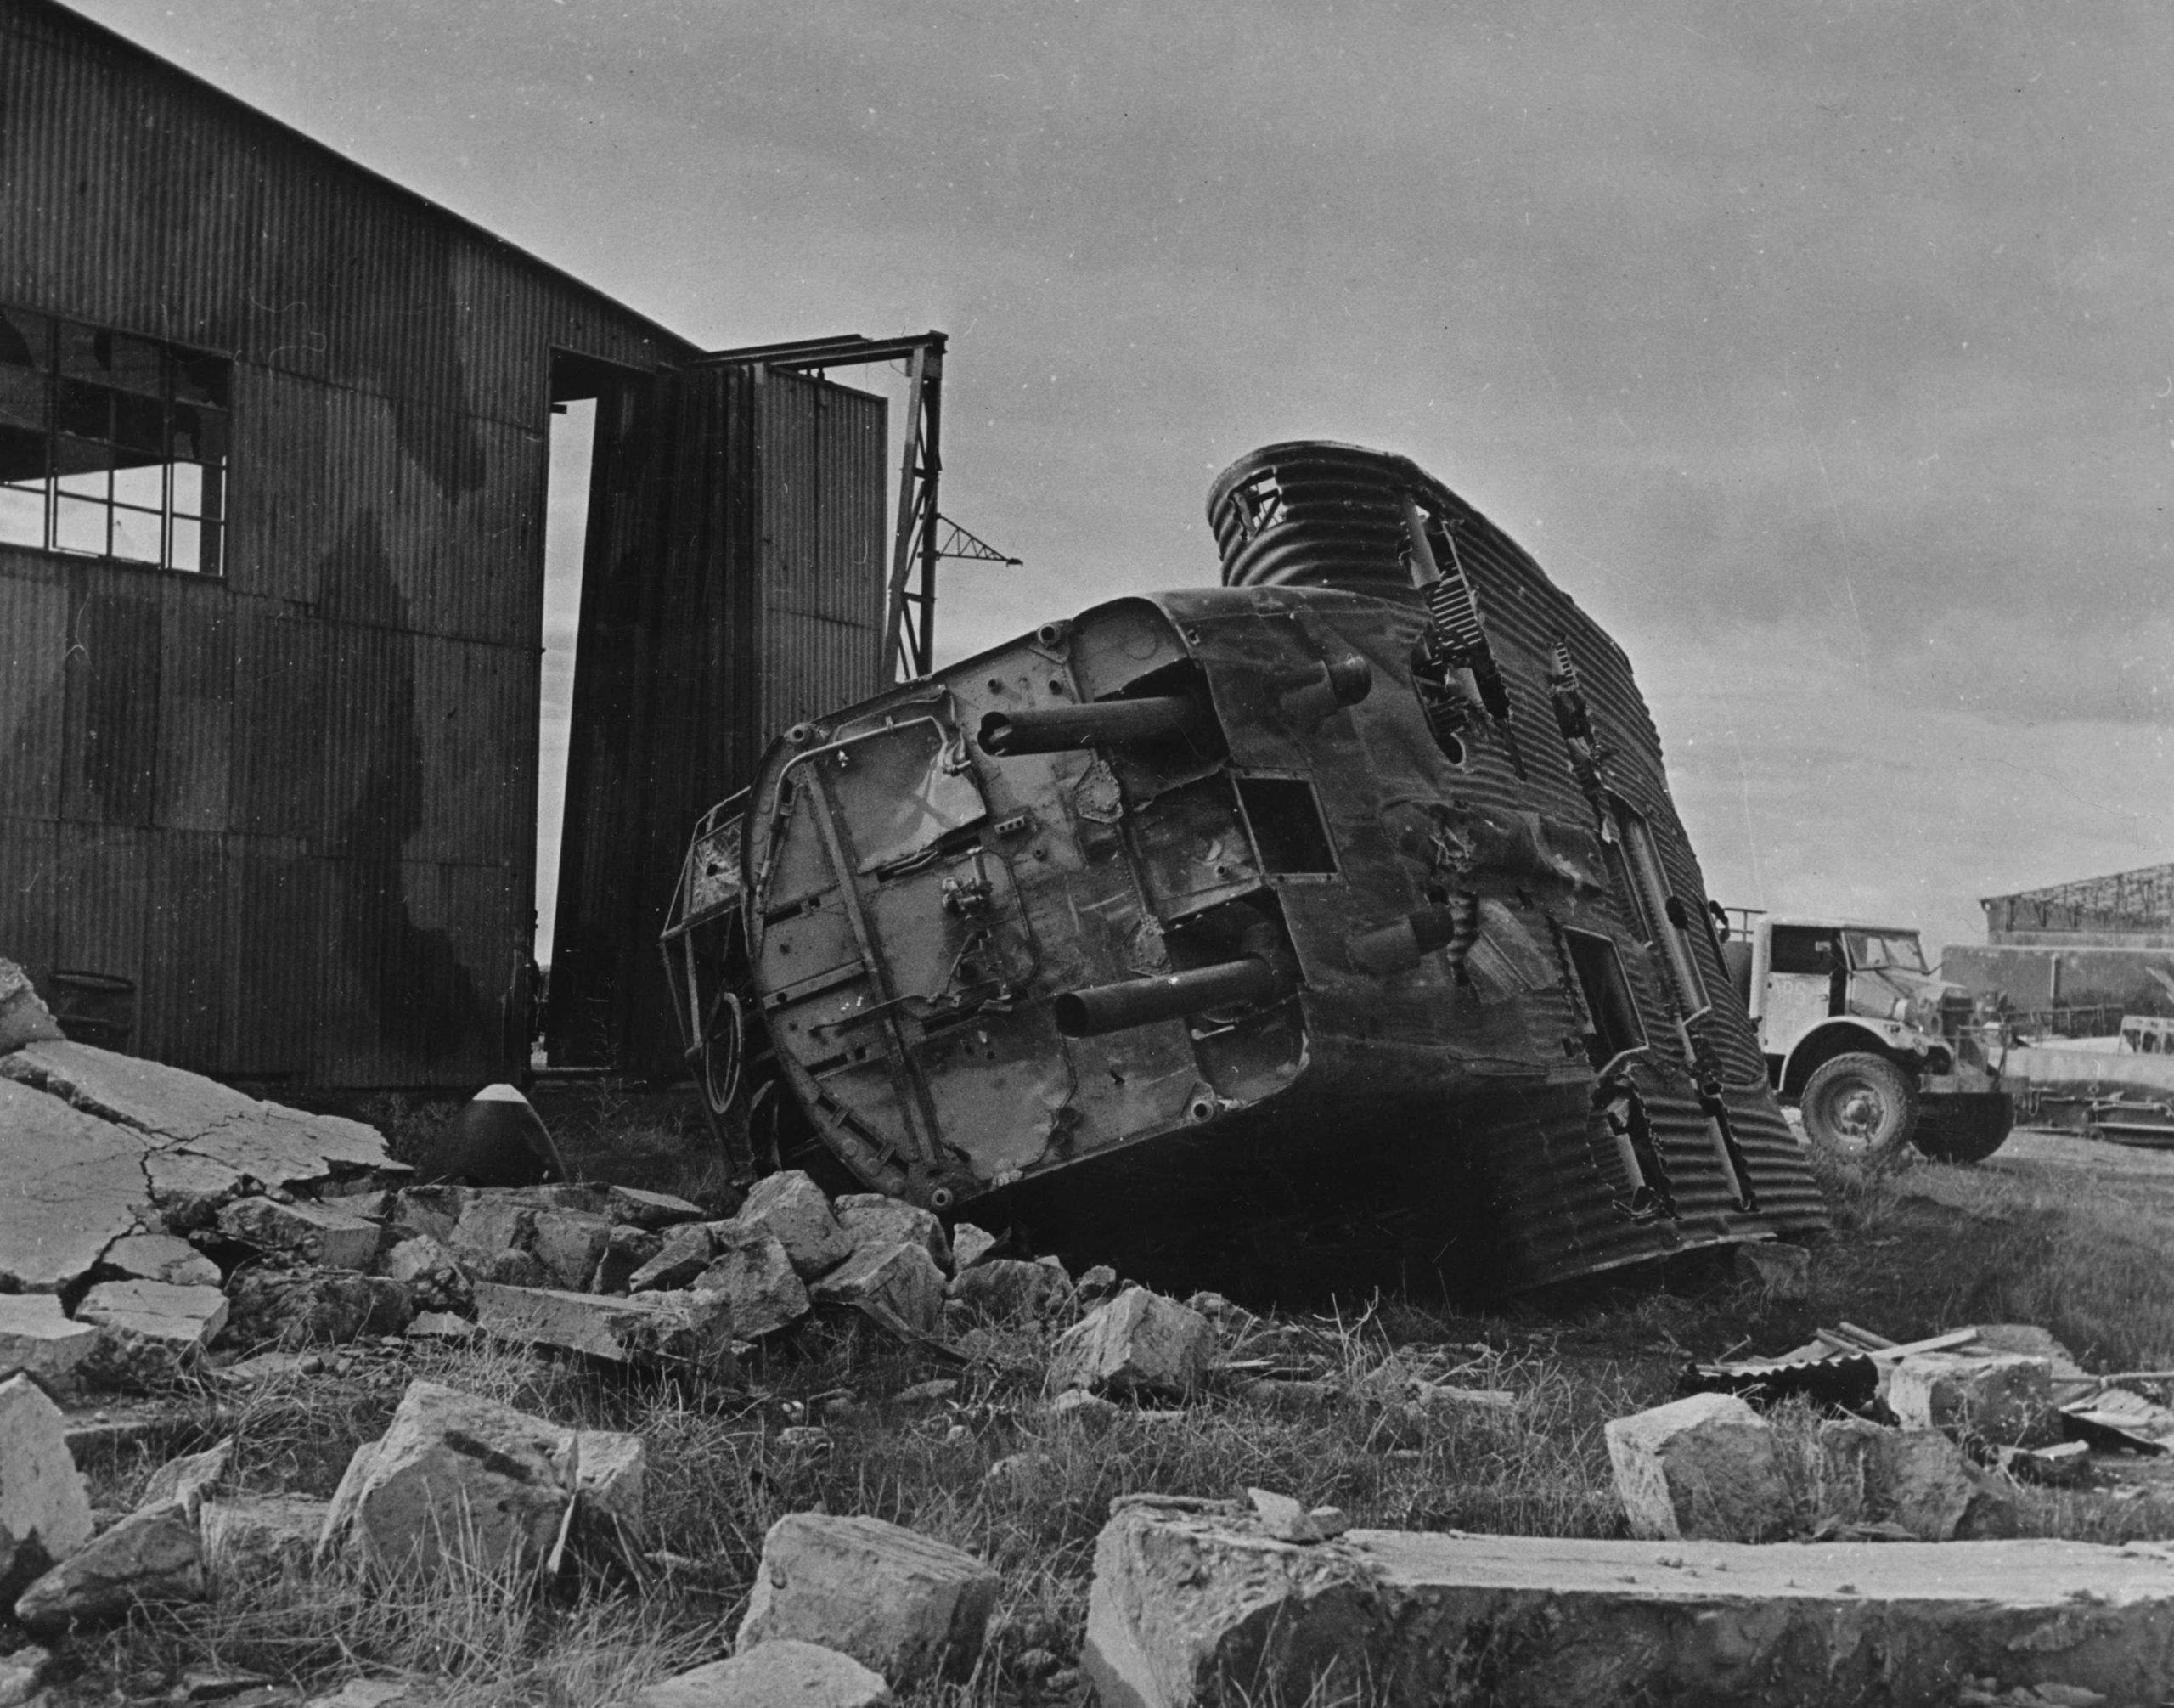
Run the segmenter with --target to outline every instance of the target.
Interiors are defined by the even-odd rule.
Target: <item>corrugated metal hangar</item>
[[[2174,1013],[2174,865],[2164,864],[1982,899],[1987,919],[1987,945],[1949,947],[1942,959],[1945,974],[1977,994],[1999,996],[2014,1010],[2061,1023],[2064,1011],[2091,1011],[2085,1029],[2109,1030],[2105,1013]]]
[[[548,426],[554,403],[596,399],[560,937],[577,1004],[557,1040],[567,1058],[618,1065],[672,1046],[653,944],[687,826],[744,776],[770,726],[873,691],[884,674],[884,401],[762,361],[720,361],[593,290],[47,0],[0,0],[0,228],[17,234],[0,256],[0,953],[21,961],[58,1007],[132,996],[132,1050],[233,1080],[344,1087],[466,1085],[515,1074],[527,1059]]]

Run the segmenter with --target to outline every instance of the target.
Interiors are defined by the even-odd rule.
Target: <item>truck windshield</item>
[[[1928,971],[1918,936],[1913,933],[1881,933],[1849,930],[1845,934],[1851,965],[1857,969],[1891,968],[1921,972]]]

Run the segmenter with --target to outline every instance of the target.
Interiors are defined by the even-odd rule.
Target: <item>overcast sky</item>
[[[1333,437],[1411,454],[1515,535],[1629,650],[1666,744],[1676,794],[1718,898],[1923,924],[1932,944],[1983,940],[1978,896],[2174,858],[2168,503],[2174,492],[2174,10],[2163,4],[1370,4],[629,3],[628,0],[79,1],[85,12],[710,347],[842,332],[948,331],[945,510],[1028,567],[944,572],[938,629],[949,657],[1112,593],[1214,579],[1202,498],[1213,472],[1259,443]]]

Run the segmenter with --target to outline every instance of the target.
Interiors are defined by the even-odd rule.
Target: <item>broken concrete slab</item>
[[[144,1170],[149,1182],[149,1197],[156,1220],[169,1233],[180,1234],[215,1226],[219,1210],[228,1202],[244,1193],[249,1186],[240,1174],[223,1163],[178,1150],[153,1151],[144,1158]]]
[[[2032,1701],[2159,1701],[2174,1682],[2174,1565],[2160,1552],[2056,1542],[1786,1545],[1601,1541],[1359,1530],[1310,1547],[1275,1542],[1236,1513],[1181,1510],[1143,1501],[1118,1509],[1098,1542],[1083,1664],[1107,1708],[1178,1708],[1237,1700],[1364,1699],[1392,1708],[1482,1698],[1509,1708],[1607,1708],[1651,1702],[1746,1703],[1776,1708],[1878,1702],[1950,1702],[1966,1677]]]
[[[779,1639],[823,1642],[902,1685],[972,1668],[1001,1582],[994,1570],[973,1555],[915,1532],[876,1519],[800,1513],[782,1517],[767,1533],[751,1599],[735,1646],[743,1656],[764,1643]]]
[[[1752,1542],[1787,1530],[1792,1519],[1792,1504],[1767,1422],[1738,1396],[1704,1393],[1607,1423],[1604,1434],[1617,1486],[1634,1536],[1647,1538],[1702,1538]]]
[[[228,1297],[217,1287],[177,1286],[148,1280],[101,1282],[88,1292],[76,1308],[76,1319],[119,1330],[184,1351],[197,1351],[208,1345],[227,1322],[229,1308]]]
[[[941,1318],[944,1277],[922,1243],[894,1242],[862,1245],[840,1266],[816,1282],[808,1291],[814,1303],[853,1306],[870,1305],[893,1316],[915,1332],[932,1333]]]
[[[251,1098],[205,1077],[161,1063],[65,1040],[31,1044],[0,1060],[0,1074],[155,1140],[160,1149],[178,1145],[269,1186],[297,1186],[324,1178],[339,1168],[405,1173],[386,1155],[381,1136],[363,1124],[335,1117],[319,1117]]]
[[[1814,1498],[1818,1517],[1854,1524],[1893,1524],[1924,1542],[1997,1539],[2013,1533],[2014,1502],[1989,1477],[1969,1463],[1950,1437],[1935,1429],[1891,1429],[1856,1418],[1822,1420],[1816,1436],[1821,1461]]]
[[[380,1224],[307,1201],[282,1202],[266,1197],[246,1197],[228,1203],[220,1209],[217,1224],[223,1233],[263,1253],[326,1268],[360,1271],[372,1267],[386,1236]]]
[[[963,1304],[976,1319],[995,1322],[1038,1318],[1054,1314],[1070,1303],[1073,1291],[1069,1280],[1060,1271],[1041,1263],[1008,1259],[987,1259],[972,1267],[962,1268],[946,1287],[948,1298]]]
[[[1896,1361],[1884,1395],[1898,1422],[1906,1428],[1944,1429],[1990,1442],[2022,1446],[2059,1438],[2053,1412],[2052,1367],[2049,1359],[2023,1354],[1931,1351],[1909,1355]]]
[[[714,1242],[709,1225],[701,1223],[677,1225],[665,1232],[656,1252],[628,1277],[626,1288],[631,1293],[677,1290],[686,1287],[708,1266],[714,1254]]]
[[[637,1366],[677,1366],[696,1369],[720,1381],[737,1381],[738,1366],[731,1348],[733,1328],[729,1305],[721,1294],[684,1292],[652,1293],[626,1298],[477,1282],[474,1288],[477,1325],[492,1334],[525,1344],[544,1345]]]
[[[87,1489],[68,1446],[64,1417],[49,1397],[25,1377],[17,1376],[0,1384],[0,1595],[10,1595],[81,1547],[92,1535],[93,1519]]]
[[[1054,1388],[1082,1387],[1098,1392],[1186,1394],[1202,1385],[1214,1348],[1214,1333],[1207,1319],[1189,1307],[1135,1285],[1092,1311],[1059,1338],[1053,1349],[1050,1381]]]
[[[25,1292],[55,1292],[90,1273],[102,1253],[117,1239],[138,1229],[138,1212],[147,1202],[143,1137],[23,1085],[0,1079],[0,1289]]]
[[[903,1243],[920,1245],[947,1275],[952,1264],[949,1245],[940,1220],[931,1211],[881,1193],[855,1193],[841,1196],[832,1202],[833,1215],[856,1253],[867,1247]]]
[[[314,1553],[330,1510],[329,1502],[298,1495],[239,1496],[204,1501],[197,1514],[206,1575],[213,1592],[305,1569]]]
[[[100,1333],[95,1325],[69,1320],[57,1296],[50,1294],[0,1294],[0,1379],[19,1374],[29,1377],[49,1395],[69,1397],[76,1394],[87,1378],[87,1365],[98,1349]]]
[[[65,1037],[23,968],[14,961],[0,956],[0,1055],[8,1055],[30,1043],[61,1040]]]
[[[793,1169],[769,1175],[754,1183],[735,1220],[743,1226],[763,1229],[780,1240],[803,1280],[811,1280],[831,1271],[852,1254],[854,1243],[839,1224],[827,1197],[805,1172]]]
[[[180,1286],[219,1287],[223,1278],[217,1264],[184,1240],[166,1232],[127,1235],[109,1247],[100,1258],[100,1269],[117,1273],[121,1278],[150,1280]]]
[[[233,1307],[228,1339],[247,1344],[272,1345],[288,1349],[347,1343],[366,1334],[397,1334],[404,1331],[414,1315],[414,1301],[406,1286],[388,1277],[344,1271],[285,1271],[259,1268],[238,1272],[228,1285]]]
[[[725,1222],[711,1225],[713,1260],[689,1285],[695,1291],[721,1293],[729,1302],[735,1333],[741,1339],[753,1339],[790,1326],[808,1314],[810,1298],[781,1243],[767,1230]]]
[[[882,1677],[848,1655],[813,1643],[782,1638],[765,1642],[749,1652],[690,1670],[648,1688],[634,1699],[633,1708],[888,1708],[896,1700]]]
[[[568,1431],[497,1402],[433,1382],[412,1382],[383,1438],[358,1449],[335,1496],[325,1524],[322,1546],[346,1550],[380,1570],[431,1571],[448,1562],[498,1570],[522,1560],[540,1564],[555,1541],[571,1497],[563,1470]]]
[[[676,1196],[613,1185],[608,1187],[602,1212],[612,1224],[654,1231],[682,1223],[706,1220],[709,1214],[700,1206]]]
[[[663,1234],[628,1225],[615,1226],[587,1290],[602,1293],[624,1293],[629,1290],[634,1275],[663,1249]]]
[[[446,1183],[409,1185],[390,1195],[379,1219],[394,1240],[426,1236],[449,1246],[453,1242],[454,1232],[471,1194],[465,1188]]]
[[[49,1632],[116,1617],[141,1604],[200,1600],[207,1591],[197,1525],[179,1502],[167,1502],[139,1510],[125,1517],[32,1582],[14,1604],[16,1619],[33,1632]]]

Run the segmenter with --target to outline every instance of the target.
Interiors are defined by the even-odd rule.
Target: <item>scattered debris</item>
[[[483,1330],[504,1339],[584,1354],[619,1363],[648,1367],[671,1366],[695,1370],[717,1382],[737,1384],[740,1371],[732,1348],[731,1307],[719,1294],[687,1291],[645,1294],[625,1298],[479,1282],[474,1286],[477,1322]]]
[[[827,1197],[808,1175],[796,1169],[764,1176],[752,1186],[736,1218],[743,1226],[766,1230],[780,1241],[803,1280],[814,1279],[836,1268],[853,1253],[855,1243],[839,1224]]]
[[[960,1221],[955,1224],[949,1235],[955,1274],[961,1274],[988,1257],[1001,1243],[998,1237],[970,1222]]]
[[[50,1294],[0,1294],[0,1377],[27,1375],[50,1395],[63,1399],[72,1397],[84,1384],[87,1364],[99,1349],[101,1336],[95,1324],[69,1320],[58,1297]]]
[[[789,1638],[773,1638],[729,1659],[707,1664],[651,1687],[634,1699],[634,1708],[890,1708],[894,1699],[882,1676],[834,1649]]]
[[[229,1308],[228,1297],[217,1288],[177,1286],[147,1280],[102,1282],[91,1289],[76,1308],[76,1320],[118,1330],[193,1354],[206,1347],[227,1322]]]
[[[138,1502],[139,1510],[170,1501],[178,1502],[193,1519],[197,1515],[205,1498],[227,1473],[234,1456],[235,1440],[230,1436],[207,1450],[166,1462],[154,1473]]]
[[[976,1557],[917,1533],[872,1518],[798,1513],[780,1519],[766,1535],[752,1597],[735,1643],[742,1656],[770,1640],[790,1638],[832,1646],[900,1685],[972,1669],[1000,1585],[995,1572]]]
[[[943,1272],[949,1272],[951,1264],[949,1244],[939,1219],[930,1211],[881,1193],[845,1194],[834,1200],[833,1214],[856,1254],[867,1248],[901,1243],[920,1246]]]
[[[2021,1445],[2047,1439],[2053,1425],[2052,1366],[2047,1359],[2019,1353],[1929,1351],[1910,1354],[1896,1361],[1887,1386],[1886,1403],[1905,1428],[1952,1429],[1986,1442]]]
[[[919,1333],[932,1333],[938,1324],[943,1303],[943,1274],[922,1241],[878,1241],[872,1238],[856,1246],[850,1258],[810,1288],[810,1298],[818,1304],[881,1307]],[[872,1219],[863,1217],[864,1229],[874,1226]]]
[[[784,1246],[769,1230],[727,1221],[712,1225],[714,1258],[690,1284],[696,1291],[720,1294],[729,1302],[734,1333],[750,1340],[787,1328],[806,1316],[810,1308],[809,1296]]]

